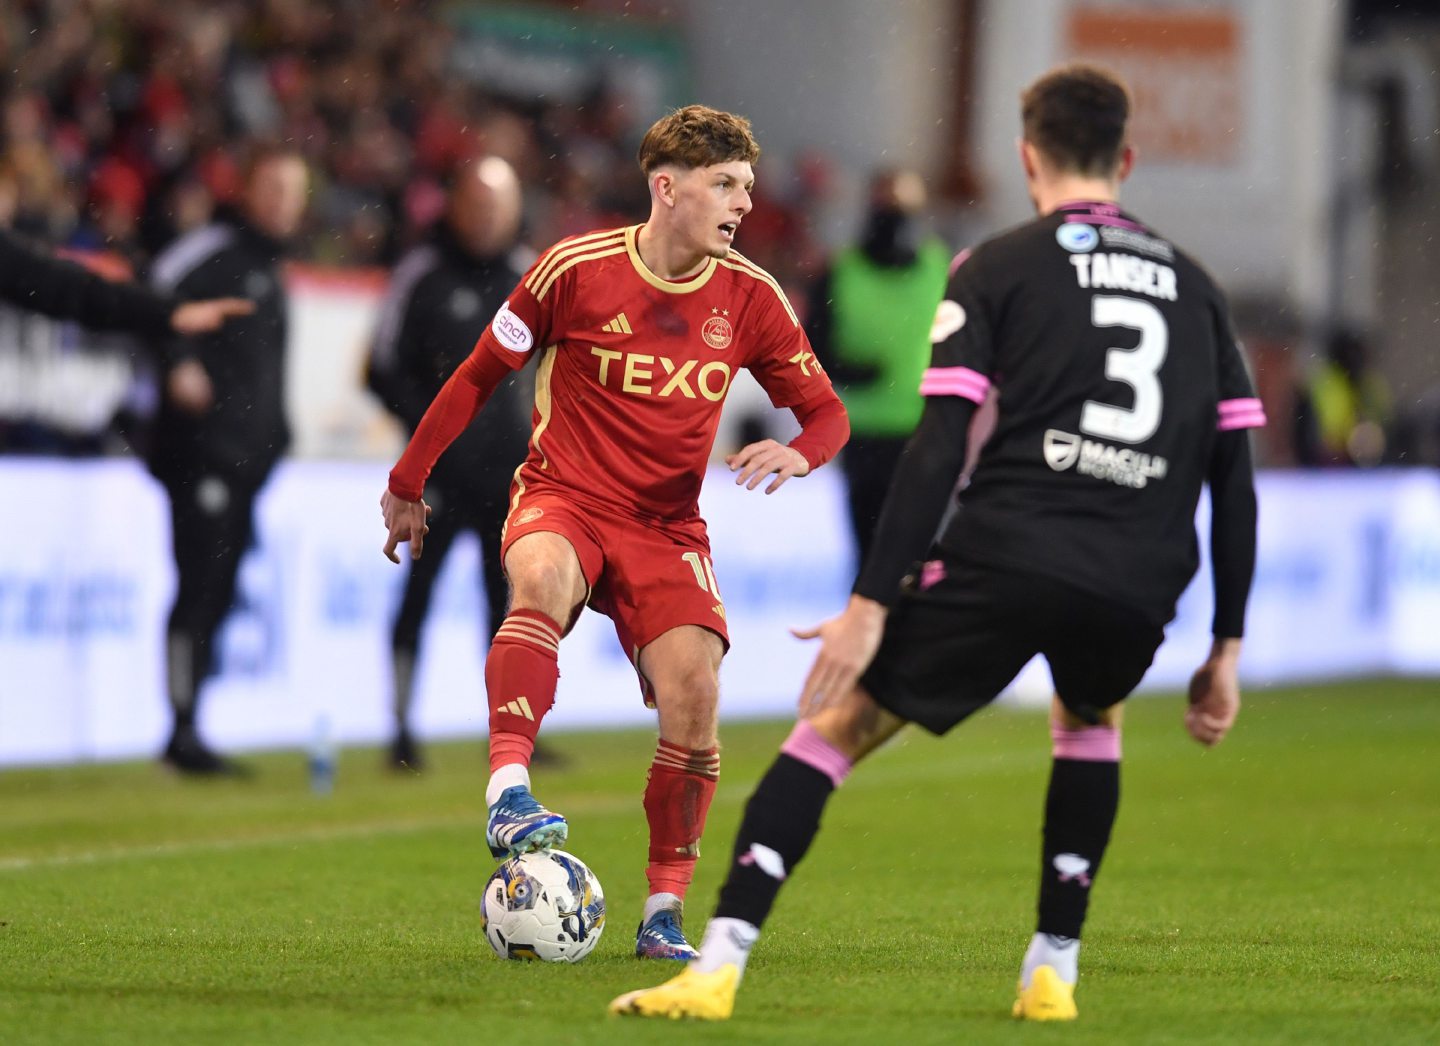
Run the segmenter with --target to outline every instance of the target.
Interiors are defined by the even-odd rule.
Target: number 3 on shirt
[[[1157,375],[1168,351],[1168,328],[1162,313],[1152,303],[1128,297],[1098,295],[1092,298],[1092,324],[1096,327],[1124,327],[1139,331],[1140,339],[1134,349],[1109,348],[1106,356],[1105,377],[1130,385],[1134,391],[1134,407],[1125,408],[1089,400],[1084,405],[1079,426],[1083,433],[1135,445],[1149,439],[1159,426],[1163,404],[1162,390]]]

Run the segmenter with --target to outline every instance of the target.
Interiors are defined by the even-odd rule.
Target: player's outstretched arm
[[[21,308],[60,319],[71,320],[96,329],[126,331],[160,337],[171,331],[172,315],[178,306],[175,299],[129,281],[111,281],[77,263],[54,256],[0,227],[0,298]]]
[[[56,318],[72,320],[99,329],[125,330],[140,334],[159,334],[167,330],[184,336],[215,332],[231,318],[252,313],[256,304],[246,299],[232,297],[182,302],[131,281],[111,281],[74,262],[55,257],[29,246],[5,231],[0,231],[0,269],[8,274],[0,290],[0,299]]]
[[[423,549],[423,539],[428,533],[428,518],[431,512],[431,507],[422,500],[407,501],[396,496],[388,490],[382,494],[381,503],[382,513],[387,531],[387,539],[383,552],[395,564],[401,562],[396,548],[401,541],[409,541],[411,559],[420,559]]]
[[[248,299],[232,297],[184,302],[171,313],[171,327],[177,334],[192,335],[211,333],[219,329],[232,318],[249,315],[255,311],[256,303]]]
[[[1217,639],[1207,659],[1192,676],[1188,694],[1189,702],[1185,715],[1185,726],[1190,735],[1201,744],[1211,747],[1222,741],[1236,720],[1240,705],[1238,670],[1241,640],[1237,638]]]

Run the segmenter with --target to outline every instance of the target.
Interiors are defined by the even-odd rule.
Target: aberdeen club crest
[[[726,315],[713,315],[704,322],[701,329],[701,337],[709,347],[716,350],[722,350],[730,346],[733,338],[733,329]]]

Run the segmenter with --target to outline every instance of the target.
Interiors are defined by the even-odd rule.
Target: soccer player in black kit
[[[1115,203],[1135,158],[1125,136],[1130,100],[1123,83],[1093,66],[1066,66],[1039,78],[1023,95],[1022,163],[1038,218],[960,256],[937,314],[932,365],[922,380],[925,412],[893,480],[875,539],[844,613],[799,636],[822,641],[801,693],[799,722],[747,804],[731,867],[696,961],[671,982],[616,998],[611,1012],[658,1017],[728,1018],[748,954],[781,886],[810,847],[826,802],[854,765],[910,721],[941,734],[994,699],[1035,653],[1046,656],[1056,688],[1051,717],[1053,765],[1044,814],[1037,927],[1023,961],[1014,1015],[1029,1020],[1073,1020],[1079,937],[1118,806],[1121,703],[1141,680],[1199,560],[1193,519],[1202,484],[1209,483],[1213,506],[1214,646],[1192,679],[1184,725],[1207,747],[1223,739],[1239,711],[1237,665],[1254,559],[1256,510],[1248,432],[1265,423],[1218,289],[1192,259]],[[948,524],[935,536],[964,463],[970,419],[992,385],[999,394],[999,421]]]

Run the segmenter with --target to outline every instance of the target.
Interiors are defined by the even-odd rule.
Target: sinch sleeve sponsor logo
[[[511,311],[507,301],[500,309],[492,321],[491,328],[497,340],[505,347],[517,352],[527,352],[534,346],[534,336],[527,324]]]

